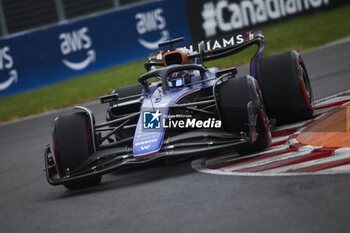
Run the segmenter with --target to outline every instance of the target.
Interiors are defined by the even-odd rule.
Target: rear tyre
[[[53,148],[57,171],[59,176],[62,177],[75,169],[92,154],[93,150],[91,128],[90,122],[88,116],[82,112],[73,112],[56,118],[53,123]],[[97,175],[80,179],[65,183],[64,186],[69,189],[78,189],[99,184],[101,181],[101,175]]]
[[[219,89],[219,99],[220,97],[219,105],[223,122],[223,125],[226,131],[235,134],[240,134],[250,132],[248,114],[248,104],[250,101],[253,105],[254,113],[256,116],[256,128],[257,138],[253,143],[236,147],[236,151],[240,154],[246,154],[260,151],[270,146],[271,142],[270,129],[265,112],[260,90],[255,79],[249,76],[244,76],[246,77],[233,78],[222,84]]]
[[[260,60],[257,66],[257,79],[260,85],[267,113],[270,118],[275,118],[278,125],[308,119],[312,116],[313,112],[312,103],[313,105],[313,99],[311,86],[305,65],[300,55],[294,51],[290,51],[266,57]]]

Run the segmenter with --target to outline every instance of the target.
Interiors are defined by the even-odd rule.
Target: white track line
[[[339,106],[336,106],[332,107],[326,108],[314,110],[314,115],[324,114],[327,113],[332,110],[337,108]],[[314,118],[315,121],[315,119],[319,118],[319,116],[316,118]]]
[[[199,172],[208,174],[217,175],[243,176],[262,177],[275,177],[296,176],[305,176],[326,175],[335,175],[339,174],[350,173],[350,170],[339,172],[340,173],[330,171],[330,172],[325,171],[312,173],[308,172],[302,172],[296,173],[298,172],[292,173],[273,173],[253,172],[230,172],[218,170],[210,169],[204,167],[205,159],[203,158],[204,159],[200,159],[192,161],[191,165],[193,169]]]
[[[315,165],[336,161],[338,160],[350,158],[350,148],[342,148],[334,152],[334,156],[306,162],[294,165],[292,165],[280,168],[272,169],[267,171],[259,172],[234,172],[229,170],[217,169],[209,169],[205,167],[205,158],[200,159],[192,161],[191,165],[193,169],[203,173],[218,175],[222,175],[245,176],[259,176],[263,177],[266,176],[270,177],[281,176],[299,176],[322,175],[333,175],[346,173],[350,173],[350,165],[339,166],[339,167],[327,169],[321,171],[315,172],[287,172],[288,170],[293,169]],[[289,169],[283,169],[287,167]]]
[[[345,165],[339,166],[333,168],[327,169],[320,171],[319,171],[320,173],[324,172],[324,171],[337,173],[342,172],[346,172],[350,171],[350,164]]]
[[[303,126],[307,123],[312,121],[315,119],[310,119],[305,121],[294,123],[289,124],[278,127],[276,127],[273,131],[273,133],[275,133],[283,131],[290,130],[302,127]]]
[[[260,159],[256,161],[230,166],[231,167],[220,169],[223,171],[229,171],[236,170],[253,168],[254,167],[282,161],[289,159],[298,157],[306,155],[312,152],[315,148],[316,147],[308,146],[303,146],[305,147],[301,147],[296,151],[290,152],[283,154],[263,159]]]
[[[200,172],[211,174],[222,175],[249,176],[298,176],[303,175],[307,176],[314,175],[328,175],[346,173],[350,173],[350,165],[344,165],[316,172],[288,172],[289,170],[307,167],[326,163],[344,159],[350,158],[350,148],[341,148],[334,151],[332,156],[287,166],[282,167],[261,172],[237,172],[231,171],[245,168],[249,168],[273,162],[277,162],[311,153],[316,147],[309,146],[305,146],[300,148],[296,151],[268,158],[236,165],[233,164],[221,169],[208,169],[206,166],[206,159],[204,158],[193,161],[191,162],[192,168]],[[316,110],[314,114],[321,114],[316,118],[301,122],[291,124],[276,128],[273,132],[278,132],[302,127],[294,133],[290,135],[277,137],[273,138],[273,143],[284,141],[293,135],[298,134],[306,128],[301,126],[303,126],[309,122],[322,118],[326,113],[340,106],[337,106]],[[343,92],[323,98],[315,102],[316,107],[324,106],[346,100],[350,100],[350,96],[341,96],[341,95],[350,93],[350,89]],[[299,142],[295,139],[290,139],[286,144],[270,148],[260,153],[257,153],[244,157],[245,159],[265,155],[272,152],[280,152],[289,148],[289,145],[297,143]],[[233,159],[227,159],[228,157],[217,159],[219,160],[210,160],[210,162],[222,161],[229,162],[235,162],[243,158],[235,154],[229,157]],[[341,104],[346,106],[347,103]]]
[[[272,143],[271,141],[272,144],[284,141],[285,141],[292,135],[288,135],[287,136],[273,137],[272,139]]]
[[[317,108],[328,105],[343,101],[348,100],[350,99],[350,96],[341,96],[337,97],[333,99],[326,100],[314,106]]]
[[[289,145],[279,145],[281,146],[271,147],[261,152],[256,153],[247,155],[248,156],[236,156],[231,158],[233,159],[228,159],[224,161],[227,163],[229,163],[234,162],[238,160],[248,159],[258,157],[265,155],[269,153],[276,153],[281,152],[289,148]],[[212,164],[216,162],[215,160],[210,160],[208,164]],[[226,166],[231,167],[229,164]],[[232,166],[235,166],[233,163]]]
[[[315,105],[319,104],[321,102],[328,101],[326,100],[333,99],[340,96],[345,94],[349,94],[350,93],[350,89],[348,90],[334,94],[323,98],[319,99],[315,101],[314,102]]]
[[[338,160],[350,158],[350,153],[346,153],[344,154],[332,155],[332,156],[315,160],[305,162],[297,164],[286,166],[280,168],[272,169],[262,172],[264,173],[280,173],[287,172],[290,170],[304,168],[316,165],[320,165],[325,163],[337,161]],[[326,171],[327,169],[323,170]]]

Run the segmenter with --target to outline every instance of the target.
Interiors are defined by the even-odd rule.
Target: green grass
[[[0,99],[0,122],[14,119],[80,103],[98,98],[98,97],[109,93],[115,88],[136,83],[137,77],[145,72],[143,65],[143,61],[138,61],[111,68],[104,71],[90,74],[36,90]],[[270,26],[262,27],[267,41],[267,46],[265,52],[265,56],[283,51],[292,50],[302,51],[320,46],[350,35],[350,5],[344,7],[332,10],[296,18]],[[255,51],[255,47],[237,55],[207,63],[208,66],[217,66],[221,68],[242,64],[248,62]]]

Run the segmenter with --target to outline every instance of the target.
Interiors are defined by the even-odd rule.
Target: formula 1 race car
[[[175,39],[159,44],[159,48],[168,45],[167,49],[151,53],[145,65],[147,72],[138,78],[139,84],[118,88],[109,95],[100,97],[101,103],[109,104],[106,123],[96,123],[92,111],[78,105],[72,113],[56,117],[53,123],[52,146],[47,145],[45,149],[45,168],[47,180],[52,185],[62,184],[70,190],[100,184],[102,175],[122,168],[150,163],[156,161],[175,162],[190,158],[234,151],[242,155],[260,151],[270,146],[271,142],[270,126],[272,122],[278,125],[311,118],[313,111],[313,100],[311,87],[306,68],[299,54],[295,50],[262,58],[266,43],[262,31],[252,31],[243,34],[176,47],[177,43],[183,42],[184,38]],[[208,68],[203,63],[235,54],[253,45],[257,45],[257,51],[250,61],[250,75],[237,76],[237,69],[233,67],[221,70],[214,67]]]

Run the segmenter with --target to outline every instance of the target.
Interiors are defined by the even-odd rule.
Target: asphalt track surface
[[[106,175],[101,185],[92,188],[76,191],[68,191],[62,186],[50,186],[46,181],[43,171],[43,149],[50,141],[51,122],[56,115],[69,110],[65,109],[55,112],[0,125],[0,232],[112,232],[278,232],[350,232],[350,174],[307,176],[279,177],[246,177],[213,175],[200,173],[193,170],[189,161],[173,165],[158,165]],[[350,89],[350,42],[307,52],[302,54],[308,69],[316,99]],[[91,102],[88,106],[94,111],[98,121],[103,121],[105,106]],[[246,67],[239,70],[247,71]]]

